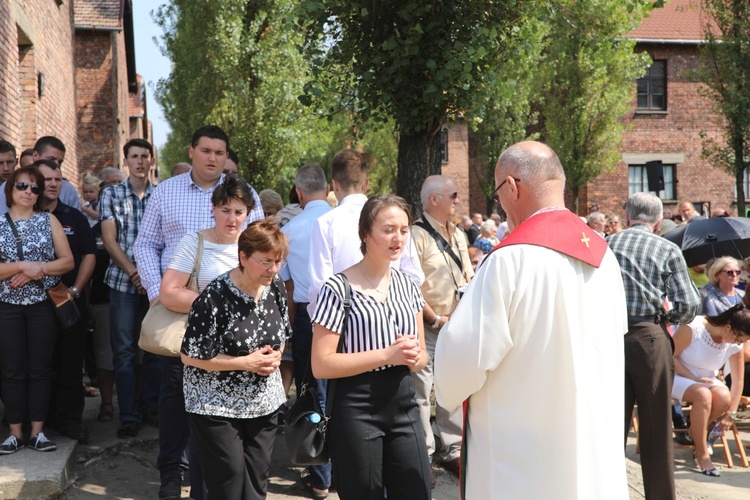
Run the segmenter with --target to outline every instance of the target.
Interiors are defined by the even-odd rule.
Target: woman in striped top
[[[400,255],[408,241],[411,223],[408,204],[396,195],[381,195],[370,198],[362,209],[359,225],[363,261],[330,278],[320,291],[313,319],[314,333],[311,364],[316,379],[337,379],[335,394],[327,403],[333,405],[328,430],[329,448],[341,499],[383,499],[386,489],[389,500],[408,499],[430,499],[430,469],[428,455],[410,372],[422,369],[427,363],[423,333],[422,310],[425,303],[419,288],[410,278],[390,266]],[[345,279],[351,284],[351,310],[346,318],[343,307]],[[347,325],[343,352],[336,353],[340,334],[344,329],[344,320]]]

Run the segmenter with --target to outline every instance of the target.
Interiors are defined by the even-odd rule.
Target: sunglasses
[[[26,182],[18,182],[16,183],[15,184],[15,188],[19,191],[26,191],[30,188],[31,188],[31,192],[36,195],[38,195],[42,192],[39,186],[35,184],[30,184]]]
[[[738,276],[740,275],[740,271],[738,270],[726,270],[722,272],[726,273],[729,276]]]
[[[447,196],[451,198],[453,200],[455,200],[459,197],[458,192],[454,192],[449,194],[436,193],[432,193],[435,194],[437,196]]]

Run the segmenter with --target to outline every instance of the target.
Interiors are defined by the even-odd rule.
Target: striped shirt
[[[649,227],[643,224],[637,224],[608,238],[608,243],[620,265],[626,296],[628,316],[640,316],[665,315],[668,322],[674,324],[688,324],[700,310],[701,306],[700,296],[689,275],[686,263],[677,245],[653,233]],[[664,308],[665,298],[671,303],[671,309],[665,313]]]
[[[354,353],[387,348],[396,341],[398,335],[418,335],[416,315],[423,307],[425,302],[418,285],[408,276],[397,270],[391,268],[391,282],[385,302],[351,288],[351,309],[347,318],[347,328],[343,353]],[[344,291],[344,280],[337,274],[327,280],[319,293],[318,302],[312,321],[338,334],[342,332],[345,311],[343,307]],[[379,371],[394,365],[385,365],[370,371]]]
[[[155,187],[148,182],[143,198],[139,200],[128,178],[125,182],[107,188],[102,192],[99,204],[99,220],[114,220],[117,227],[117,242],[130,261],[135,263],[134,246],[148,201]],[[104,283],[112,289],[125,293],[138,294],[138,290],[132,283],[129,275],[111,259],[104,276]]]
[[[148,293],[149,301],[159,296],[161,278],[168,266],[171,256],[184,234],[214,227],[211,198],[216,187],[223,183],[224,175],[212,186],[205,190],[198,186],[193,180],[190,172],[163,181],[155,188],[144,214],[139,234],[134,246],[136,262],[142,283]],[[254,189],[250,187],[255,204],[245,221],[245,227],[251,222],[265,218],[259,198]]]

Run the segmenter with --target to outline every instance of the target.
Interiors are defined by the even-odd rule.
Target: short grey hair
[[[107,181],[110,175],[115,175],[119,178],[121,182],[125,180],[125,176],[123,172],[119,169],[115,167],[107,167],[102,169],[99,176],[103,181]]]
[[[311,194],[321,192],[325,192],[328,186],[325,174],[322,168],[315,164],[310,164],[300,167],[295,178],[295,187],[304,193]]]
[[[645,223],[652,226],[661,221],[663,216],[663,206],[662,201],[652,193],[640,192],[634,194],[628,198],[626,205],[626,212],[631,223],[636,222]]]
[[[438,192],[443,188],[451,181],[450,178],[440,175],[433,175],[426,178],[423,184],[420,195],[420,200],[423,208],[425,207],[430,195],[435,194],[444,194]]]
[[[497,230],[497,226],[494,220],[490,219],[487,219],[482,223],[480,227],[480,231],[484,233],[489,233],[493,230]]]
[[[528,181],[537,180],[542,181],[550,179],[559,179],[564,182],[566,178],[562,165],[556,153],[549,147],[541,143],[537,143],[536,147],[531,151],[521,143],[509,147],[502,154],[499,159],[500,166],[503,173],[516,175],[520,178]],[[539,147],[543,148],[545,154],[540,154]]]
[[[606,217],[604,213],[600,212],[592,212],[588,217],[587,221],[589,225],[593,222],[597,221],[600,218],[604,218],[606,223]]]

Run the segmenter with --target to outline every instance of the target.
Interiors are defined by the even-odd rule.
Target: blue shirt
[[[308,267],[312,231],[315,220],[332,209],[325,200],[315,200],[308,203],[300,214],[296,216],[281,228],[289,243],[289,254],[286,259],[288,265],[279,271],[279,275],[285,281],[292,279],[294,283],[293,301],[297,303],[306,303],[308,299],[308,290],[311,282]]]

